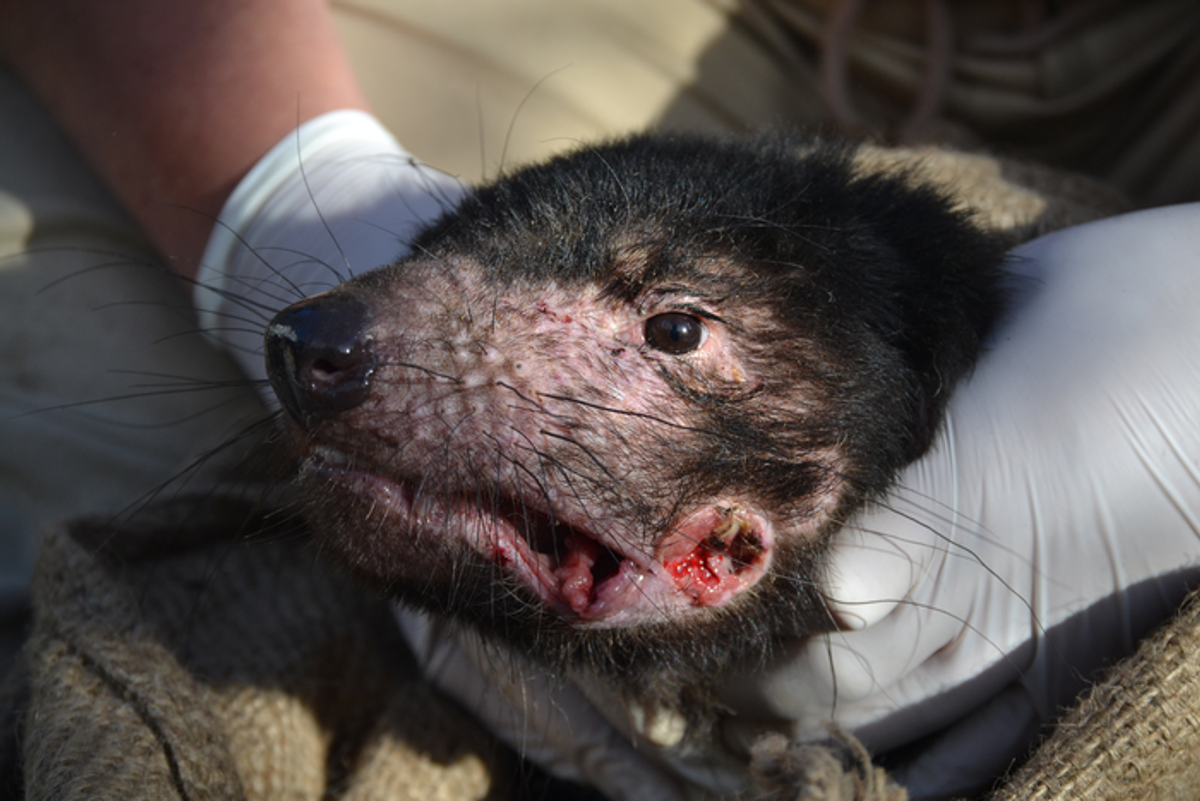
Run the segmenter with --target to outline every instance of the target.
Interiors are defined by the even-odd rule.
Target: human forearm
[[[210,0],[201,4],[179,0],[124,0],[120,3],[94,3],[83,0],[5,0],[0,3],[0,51],[37,92],[176,270],[192,277],[214,219],[237,182],[265,151],[300,123],[332,109],[367,107],[341,48],[324,0]]]

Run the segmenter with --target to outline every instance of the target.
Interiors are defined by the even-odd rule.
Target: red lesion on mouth
[[[547,516],[524,509],[515,517],[497,513],[493,555],[524,580],[551,607],[567,617],[601,624],[616,625],[659,618],[673,609],[722,606],[764,577],[771,558],[771,527],[759,515],[736,506],[707,505],[681,518],[660,537],[652,555],[620,551],[582,528],[550,520]]]
[[[310,470],[357,496],[377,514],[382,510],[395,525],[387,537],[458,536],[491,562],[506,570],[563,617],[591,625],[614,626],[653,621],[689,608],[721,606],[765,576],[771,554],[771,528],[761,516],[735,505],[705,505],[675,521],[647,552],[617,544],[615,534],[597,534],[581,525],[568,523],[517,499],[481,504],[478,494],[435,495],[416,497],[407,483],[347,464],[336,464],[317,457],[310,462]]]
[[[687,516],[672,527],[672,534],[660,550],[662,563],[681,591],[692,598],[694,603],[701,606],[720,606],[762,577],[769,561],[769,528],[760,517],[742,508],[708,505]]]

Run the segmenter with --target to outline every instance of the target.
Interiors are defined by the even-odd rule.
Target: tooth
[[[630,721],[641,735],[650,742],[663,748],[675,746],[683,740],[687,730],[687,721],[680,713],[661,706],[647,707],[635,700],[626,699],[626,707]]]

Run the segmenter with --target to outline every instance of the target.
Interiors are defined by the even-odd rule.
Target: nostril
[[[327,403],[330,399],[322,396],[358,390],[370,377],[370,370],[367,366],[366,353],[362,345],[357,345],[344,349],[312,348],[296,357],[294,370],[297,382],[305,387],[317,399]]]
[[[352,370],[359,362],[359,354],[355,352],[343,354],[334,354],[332,358],[319,358],[313,362],[310,369],[315,382],[340,383],[348,370]]]
[[[317,420],[358,406],[369,397],[375,362],[367,335],[369,315],[366,305],[354,297],[328,292],[283,309],[269,324],[264,339],[268,376],[281,403],[297,422],[306,426]]]

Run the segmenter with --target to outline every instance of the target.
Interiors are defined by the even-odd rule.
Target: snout
[[[369,311],[364,303],[351,295],[334,292],[316,296],[288,307],[277,314],[267,326],[264,343],[268,378],[284,409],[303,427],[359,406],[369,397],[376,361],[368,334]]]

